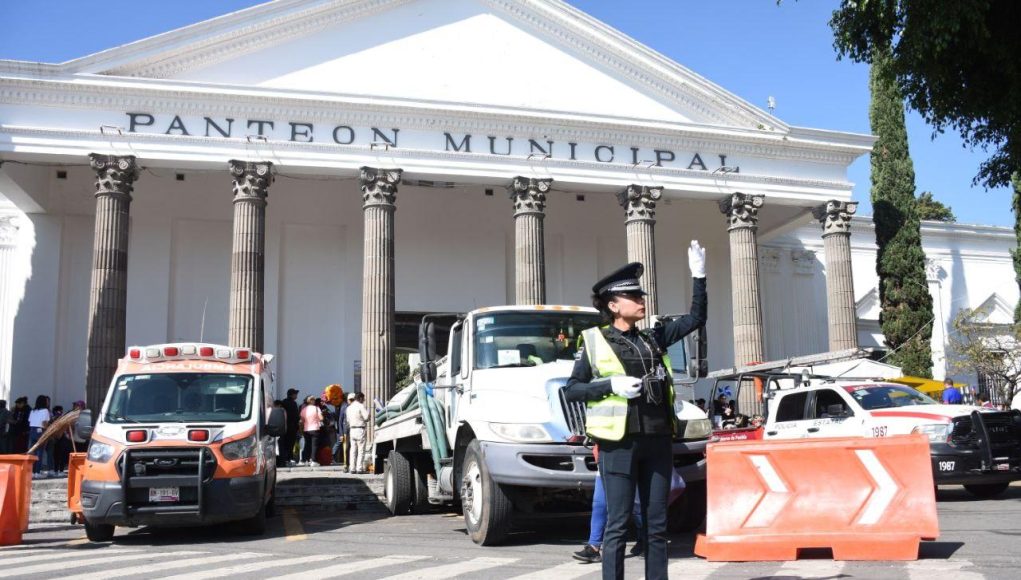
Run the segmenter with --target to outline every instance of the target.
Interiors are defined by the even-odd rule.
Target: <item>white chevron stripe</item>
[[[873,492],[870,496],[863,512],[858,521],[861,525],[872,525],[878,522],[898,492],[900,488],[883,466],[872,450],[862,449],[854,451],[877,485]]]
[[[451,564],[416,570],[393,576],[384,577],[388,580],[447,580],[456,576],[493,568],[517,562],[518,558],[494,558],[481,557]],[[490,576],[494,578],[502,577],[502,574],[495,573]]]
[[[100,556],[120,554],[131,552],[138,552],[138,550],[133,550],[118,548],[106,548],[104,549],[80,550],[59,550],[51,549],[24,551],[18,551],[6,552],[0,555],[0,566],[7,567],[14,564],[22,564],[40,561],[52,560],[56,556],[69,556],[75,559],[79,559],[78,556],[86,558]]]
[[[287,575],[274,577],[274,580],[317,580],[342,577],[348,575],[389,566],[406,564],[430,558],[428,556],[394,555],[362,560],[353,560]]]
[[[765,480],[770,491],[776,493],[786,493],[789,491],[771,463],[768,457],[763,455],[749,455],[750,460]]]
[[[165,577],[164,580],[196,580],[214,578],[228,578],[238,575],[251,573],[279,567],[294,567],[298,565],[325,561],[334,559],[339,556],[331,555],[319,555],[289,558],[275,558],[271,560],[245,563],[229,566],[188,572],[175,576]],[[160,577],[158,575],[151,578]]]

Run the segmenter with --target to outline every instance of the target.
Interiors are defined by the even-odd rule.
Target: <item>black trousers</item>
[[[639,537],[645,537],[645,579],[650,580],[667,580],[667,510],[672,468],[672,444],[670,436],[625,436],[620,442],[599,441],[599,466],[607,501],[607,521],[602,550],[602,575],[604,580],[622,580],[624,576],[624,561],[628,524],[634,503],[636,488],[640,499],[644,530],[639,530]]]
[[[297,435],[297,430],[294,431],[288,430],[279,439],[280,452],[278,458],[278,466],[286,466],[288,462],[294,459],[293,454],[293,449]]]
[[[301,461],[303,462],[316,461],[317,454],[319,443],[319,430],[315,431],[306,431],[303,433],[305,444],[302,454]]]

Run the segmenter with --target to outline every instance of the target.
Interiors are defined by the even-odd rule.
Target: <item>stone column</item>
[[[394,267],[394,216],[397,187],[401,179],[402,170],[361,167],[360,184],[363,199],[364,231],[363,292],[362,299],[362,390],[365,394],[367,409],[374,414],[373,400],[378,398],[384,405],[394,393],[395,381],[394,376],[395,290]],[[369,422],[369,436],[374,424]]]
[[[758,212],[764,201],[764,195],[748,195],[738,192],[719,201],[719,208],[727,216],[730,244],[735,362],[739,366],[754,362],[764,362],[763,330],[759,289],[759,272],[756,235],[758,223]]]
[[[229,164],[233,182],[233,238],[231,272],[228,342],[230,346],[248,348],[261,353],[264,346],[264,286],[265,254],[265,215],[269,186],[273,183],[272,163],[267,161],[253,162],[230,160]]]
[[[8,401],[8,408],[14,407],[11,398],[10,383],[12,366],[14,317],[20,302],[16,295],[15,285],[22,281],[22,274],[16,263],[18,246],[18,236],[21,219],[14,215],[2,215],[0,219],[0,399]]]
[[[658,313],[658,302],[654,230],[656,202],[662,197],[662,188],[631,184],[617,194],[618,201],[625,211],[626,219],[627,255],[628,262],[641,262],[644,266],[644,272],[641,281],[642,288],[646,291],[646,325],[652,316]]]
[[[509,192],[515,211],[515,303],[520,305],[537,304],[544,304],[546,300],[544,238],[543,223],[547,192],[551,189],[552,179],[537,179],[518,176],[513,179]]]
[[[850,235],[851,217],[856,211],[858,203],[832,200],[813,209],[813,216],[822,223],[826,268],[826,276],[828,315],[829,349],[833,351],[857,348],[858,343],[850,245]]]
[[[118,156],[90,154],[90,164],[97,174],[96,187],[96,210],[90,293],[86,375],[85,379],[87,405],[97,417],[117,364],[117,360],[125,354],[125,341],[128,244],[129,240],[129,210],[134,183],[140,172],[134,156]]]

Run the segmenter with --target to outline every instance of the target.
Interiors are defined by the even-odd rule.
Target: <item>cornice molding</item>
[[[330,143],[277,141],[249,143],[246,139],[222,138],[137,133],[123,134],[96,131],[53,129],[11,126],[0,126],[0,153],[16,149],[8,145],[14,138],[62,140],[59,146],[65,154],[76,154],[78,149],[95,150],[99,144],[108,149],[115,145],[121,150],[129,151],[143,159],[167,159],[182,163],[188,156],[182,156],[182,148],[194,150],[196,158],[224,162],[247,153],[265,157],[269,151],[275,163],[281,170],[298,161],[305,165],[324,167],[346,166],[350,163],[364,164],[364,158],[383,158],[431,163],[438,169],[449,168],[457,173],[466,172],[466,164],[479,164],[519,174],[524,169],[546,173],[557,170],[583,172],[587,175],[604,174],[608,185],[623,179],[625,185],[634,181],[636,169],[629,165],[565,159],[548,159],[538,163],[522,157],[403,148],[391,148],[382,154],[363,145],[339,145]],[[850,193],[851,184],[846,182],[757,175],[748,173],[727,174],[725,183],[710,172],[680,168],[656,167],[643,170],[643,174],[666,189],[682,189],[689,186],[678,183],[701,184],[708,190],[730,189],[745,184],[750,191],[759,186],[773,191],[806,192],[800,195],[807,200],[820,195],[831,196]],[[706,199],[718,199],[720,193],[710,193]],[[17,150],[25,150],[27,143],[18,144]],[[146,150],[160,146],[167,146],[166,150]]]
[[[238,89],[225,93],[224,88],[185,86],[111,86],[98,79],[92,83],[66,80],[10,78],[0,77],[0,103],[79,109],[132,111],[203,116],[239,116],[325,122],[397,124],[401,127],[433,131],[502,131],[516,136],[548,135],[559,140],[626,143],[636,146],[663,147],[696,151],[723,147],[730,156],[742,154],[765,158],[848,165],[869,149],[836,143],[800,142],[785,139],[778,135],[757,131],[742,131],[729,128],[643,121],[633,119],[588,117],[542,111],[503,110],[488,105],[423,103],[362,97],[295,94],[257,94],[254,90]]]

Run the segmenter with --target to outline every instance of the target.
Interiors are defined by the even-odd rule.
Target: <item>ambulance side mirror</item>
[[[93,422],[91,412],[89,409],[83,409],[76,421],[75,426],[75,430],[80,439],[86,439],[90,438],[93,432]]]
[[[286,424],[285,409],[278,407],[274,407],[270,412],[265,428],[267,435],[274,437],[280,437],[284,435],[286,431]]]

